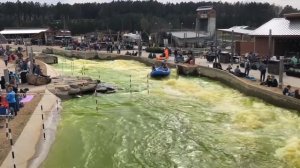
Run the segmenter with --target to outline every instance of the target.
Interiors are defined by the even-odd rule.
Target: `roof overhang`
[[[253,31],[250,35],[253,36],[269,36],[271,32],[272,37],[295,37],[300,36],[300,21],[296,20],[289,20],[285,18],[274,18],[272,19]]]
[[[289,20],[298,19],[300,19],[300,13],[286,13],[288,14],[284,14],[284,17]]]
[[[184,31],[182,32],[167,32],[170,34],[175,37],[179,39],[186,39],[201,38],[206,38],[210,36],[209,34],[197,33],[198,32],[188,31]]]
[[[195,10],[198,12],[199,11],[206,11],[213,10],[213,7],[211,6],[201,6],[203,7],[199,7]]]
[[[19,34],[37,34],[43,32],[45,32],[49,29],[43,28],[39,29],[5,29],[1,31],[0,30],[0,34],[6,35]]]
[[[234,34],[248,35],[252,33],[254,31],[252,30],[245,29],[249,27],[247,26],[235,26],[227,29],[218,29],[218,31],[226,32],[228,33],[232,33],[232,30]]]
[[[282,37],[283,38],[289,38],[294,37],[292,38],[296,37],[300,37],[300,35],[273,35],[270,37],[274,38],[274,37],[278,38]],[[268,38],[270,36],[268,35],[252,35],[250,36],[257,37],[264,37]]]
[[[61,38],[71,38],[73,36],[65,35],[67,36],[59,35],[61,36],[56,36],[54,37]]]

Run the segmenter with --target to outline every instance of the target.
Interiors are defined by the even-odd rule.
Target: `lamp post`
[[[269,72],[268,66],[269,68],[269,60],[272,56],[272,31],[273,30],[269,29],[269,33],[268,44],[268,49],[267,64],[267,68]]]
[[[158,30],[156,30],[156,44],[155,45],[159,44],[158,43]],[[155,27],[157,27],[157,22],[155,22]]]
[[[234,50],[234,30],[232,30],[231,35],[231,62],[230,60],[232,66],[233,64]]]
[[[139,32],[139,37],[140,35],[139,39],[138,48],[138,56],[141,57],[142,53],[142,32]]]
[[[182,31],[183,22],[181,22],[181,26],[180,30]]]
[[[169,28],[170,42],[170,46],[172,46],[172,34],[171,29],[172,25],[170,21],[168,24],[169,24]]]

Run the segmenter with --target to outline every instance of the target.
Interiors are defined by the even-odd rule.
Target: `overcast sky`
[[[284,6],[286,5],[290,5],[296,8],[300,9],[300,0],[204,0],[205,1],[213,1],[232,2],[238,2],[236,1],[245,2],[254,2],[252,1],[259,2],[267,2],[273,4]],[[31,1],[43,3],[45,3],[43,2],[55,4],[58,2],[65,3],[69,3],[71,4],[76,3],[95,2],[100,2],[98,3],[105,2],[110,2],[113,0],[29,0]],[[195,2],[199,2],[199,0],[158,0],[160,2],[166,3],[167,2],[177,3],[178,2],[187,2],[191,1]],[[0,2],[4,2],[9,1],[15,2],[18,0],[0,0]],[[23,1],[25,0],[21,0],[19,1]],[[202,0],[200,0],[200,1],[204,1]]]

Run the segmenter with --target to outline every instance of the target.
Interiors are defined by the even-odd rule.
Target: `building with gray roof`
[[[252,51],[258,53],[261,57],[265,58],[273,56],[288,56],[292,53],[300,53],[300,13],[291,13],[286,15],[282,18],[274,18],[257,28],[253,30],[249,30],[247,26],[235,26],[228,29],[219,29],[217,30],[223,33],[234,33],[235,37],[240,36],[241,38],[237,40],[235,39],[235,45],[236,51],[242,55],[248,52]],[[245,40],[244,36],[251,37]]]

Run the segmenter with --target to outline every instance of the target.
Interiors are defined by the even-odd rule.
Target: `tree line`
[[[104,31],[108,30],[115,31],[142,31],[148,33],[161,30],[178,29],[191,29],[195,28],[196,9],[201,6],[213,6],[217,13],[217,28],[228,28],[237,25],[247,25],[251,27],[257,27],[264,23],[272,18],[281,16],[285,13],[296,12],[299,10],[289,6],[282,7],[267,3],[242,3],[212,2],[185,2],[173,4],[171,3],[164,4],[154,0],[142,1],[128,1],[114,1],[110,3],[102,3],[66,4],[58,3],[54,5],[50,4],[34,2],[10,2],[0,3],[0,29],[11,27],[50,27],[54,29],[58,29],[67,28],[71,30],[72,34],[81,34],[94,31]]]

